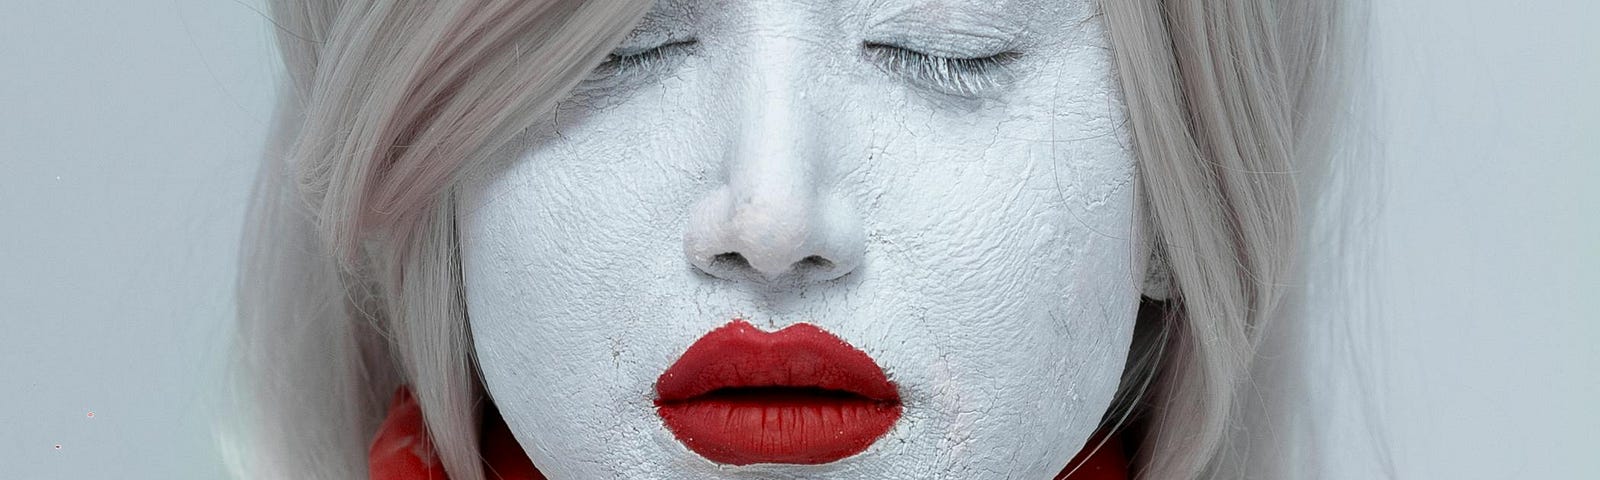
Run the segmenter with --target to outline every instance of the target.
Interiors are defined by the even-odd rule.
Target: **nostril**
[[[834,263],[827,259],[816,255],[812,255],[804,258],[797,262],[797,267],[803,269],[812,269],[829,270],[834,267]]]
[[[726,279],[749,278],[748,275],[760,275],[757,270],[744,255],[738,252],[727,252],[712,256],[709,261],[701,271],[712,276]],[[803,277],[810,277],[816,275],[824,275],[836,269],[836,263],[820,255],[809,255],[795,262],[782,272],[771,274],[768,279],[791,274],[797,274]]]
[[[713,256],[710,264],[713,269],[720,271],[746,271],[753,270],[749,263],[742,254],[735,252],[729,252]]]

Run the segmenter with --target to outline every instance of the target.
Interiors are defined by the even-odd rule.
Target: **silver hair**
[[[459,1],[344,0],[270,0],[288,77],[253,199],[239,284],[237,355],[239,422],[226,436],[237,474],[252,478],[358,479],[366,475],[366,446],[383,418],[386,401],[400,383],[412,385],[450,478],[480,480],[476,425],[482,398],[464,306],[452,197],[460,172],[548,114],[641,18],[651,1],[483,0]],[[1343,230],[1322,211],[1341,207],[1344,190],[1327,188],[1345,167],[1331,167],[1342,126],[1354,20],[1363,12],[1355,2],[1327,0],[1102,0],[1135,141],[1142,211],[1172,286],[1160,316],[1141,325],[1114,417],[1139,425],[1138,472],[1145,479],[1232,478],[1298,478],[1315,460],[1297,405],[1306,375],[1292,359],[1304,346],[1308,246]]]

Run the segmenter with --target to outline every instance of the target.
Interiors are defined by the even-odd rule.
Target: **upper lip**
[[[878,365],[866,354],[833,335],[813,325],[800,323],[769,334],[742,320],[737,320],[708,333],[692,345],[657,381],[658,405],[688,401],[720,390],[753,388],[802,388],[846,393],[885,403],[900,403],[898,391]]]

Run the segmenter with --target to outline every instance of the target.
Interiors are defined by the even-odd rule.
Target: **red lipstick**
[[[658,413],[668,427],[689,449],[714,462],[737,465],[761,463],[824,464],[860,453],[888,431],[900,417],[902,408],[898,392],[881,369],[867,354],[813,324],[797,324],[769,334],[740,319],[711,331],[694,343],[656,382]]]

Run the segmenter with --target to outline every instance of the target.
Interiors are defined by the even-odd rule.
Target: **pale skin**
[[[623,58],[604,66],[553,116],[471,176],[459,189],[459,226],[470,326],[487,390],[533,462],[551,478],[720,479],[1044,479],[1058,473],[1098,428],[1119,383],[1139,302],[1148,248],[1138,230],[1132,150],[1102,18],[1091,0],[871,0],[824,2],[798,1],[661,2],[618,51]],[[694,454],[664,428],[652,405],[653,382],[695,339],[735,317],[771,331],[802,321],[824,328],[870,355],[900,389],[905,412],[889,433],[858,455],[822,465],[720,465]],[[942,61],[932,57],[994,60]]]

